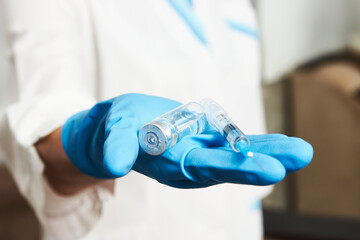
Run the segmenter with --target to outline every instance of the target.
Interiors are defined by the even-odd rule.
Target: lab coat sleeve
[[[63,124],[68,117],[81,110],[89,108],[96,102],[95,97],[96,74],[94,66],[94,59],[90,16],[85,0],[0,0],[4,22],[7,45],[6,52],[9,69],[2,92],[0,123],[0,151],[8,168],[13,176],[20,191],[30,203],[43,226],[46,235],[52,236],[52,239],[74,239],[84,234],[92,228],[101,214],[102,203],[109,188],[102,186],[98,186],[74,197],[65,198],[54,193],[47,183],[43,175],[44,166],[34,147],[34,143],[40,138],[47,135]]]

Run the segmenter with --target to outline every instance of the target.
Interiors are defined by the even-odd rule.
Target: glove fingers
[[[184,162],[184,168],[187,173],[187,175],[192,177],[192,180],[203,183],[215,181],[220,183],[225,182],[246,184],[259,185],[269,185],[278,182],[283,179],[286,173],[284,166],[276,159],[268,155],[257,153],[254,156],[256,161],[250,158],[246,158],[240,153],[218,149],[198,148],[189,152]]]
[[[192,181],[191,176],[186,175],[186,171],[183,170],[183,162],[188,153],[195,148],[218,147],[224,145],[224,138],[218,134],[203,134],[199,135],[193,135],[184,137],[178,144],[167,150],[160,156],[155,156],[143,155],[147,154],[140,149],[140,158],[138,158],[133,167],[134,170],[159,181],[160,182],[171,186],[185,188],[190,188],[203,187],[215,184],[217,183],[207,184],[203,184]]]
[[[267,135],[250,136],[250,138],[252,151],[269,155],[279,160],[284,166],[288,172],[296,171],[303,168],[311,162],[313,155],[313,149],[311,145],[305,141],[299,138],[293,137],[288,137],[284,135],[278,134],[271,134]]]
[[[104,144],[104,153],[103,164],[104,168],[111,176],[116,177],[120,177],[126,175],[131,169],[137,158],[139,150],[138,140],[137,133],[136,129],[131,126],[130,123],[128,127],[124,121],[120,121],[119,123],[112,126],[107,133],[107,135]]]

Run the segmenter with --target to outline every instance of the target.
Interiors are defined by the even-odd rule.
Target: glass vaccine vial
[[[167,149],[173,146],[183,138],[184,136],[202,133],[205,129],[207,124],[206,116],[202,107],[201,104],[194,102],[190,102],[190,103],[182,105],[170,111],[155,119],[141,128],[139,132],[139,140],[141,148],[147,153],[154,156],[160,155]]]

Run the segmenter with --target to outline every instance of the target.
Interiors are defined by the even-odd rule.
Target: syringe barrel
[[[155,119],[141,128],[139,132],[139,142],[142,149],[149,154],[154,156],[162,154],[167,149],[171,147],[181,140],[184,136],[192,134],[199,134],[205,130],[207,123],[205,115],[202,107],[199,103],[191,102],[181,106]]]
[[[234,151],[239,152],[241,151],[247,154],[249,148],[250,142],[246,135],[239,129],[236,125],[228,116],[225,110],[216,102],[211,99],[203,99],[200,103],[203,107],[209,124],[221,133],[226,139],[232,147]]]

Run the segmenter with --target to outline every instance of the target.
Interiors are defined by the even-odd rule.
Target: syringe
[[[200,101],[206,115],[207,120],[209,124],[217,130],[228,142],[232,148],[236,152],[240,152],[246,157],[252,158],[263,171],[261,165],[255,160],[253,152],[250,151],[250,142],[246,135],[239,129],[236,125],[228,116],[225,110],[217,103],[211,99],[206,98]]]

